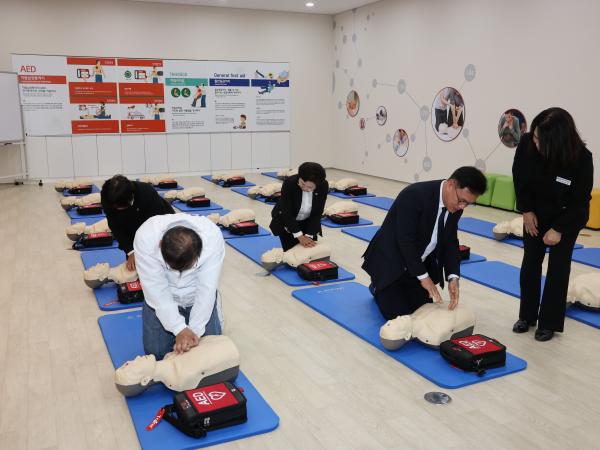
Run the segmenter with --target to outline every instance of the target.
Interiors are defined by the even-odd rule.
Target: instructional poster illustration
[[[176,60],[172,61],[165,61],[164,71],[165,75],[165,108],[167,120],[167,132],[173,133],[182,132],[204,132],[211,129],[214,115],[214,97],[212,89],[209,85],[210,68],[208,62],[196,61]]]
[[[271,131],[290,131],[290,72],[288,63],[177,60],[124,58],[97,56],[78,57],[70,56],[12,55],[14,69],[18,72],[26,133],[33,136],[116,133],[181,133]]]
[[[18,73],[19,86],[25,130],[28,135],[53,135],[70,134],[71,130],[69,106],[69,95],[67,81],[66,58],[61,56],[51,56],[41,57],[34,55],[12,55],[14,71]]]
[[[71,127],[72,134],[119,133],[119,113],[116,76],[116,62],[114,58],[91,57],[83,58],[67,57]]]
[[[289,129],[289,91],[290,83],[289,79],[290,75],[288,64],[256,63],[251,83],[255,104],[253,130],[285,130]]]
[[[215,131],[232,131],[236,130],[243,131],[250,128],[248,125],[249,119],[253,124],[254,118],[251,113],[255,111],[252,96],[250,90],[250,81],[248,77],[249,66],[245,63],[227,62],[219,62],[211,64],[212,70],[210,81],[210,85],[213,89],[214,95],[214,120],[213,127]]]
[[[163,72],[163,60],[147,59],[131,59],[119,58],[117,62],[119,74],[119,97],[121,105],[121,111],[123,118],[121,122],[121,133],[130,133],[165,132],[164,70]]]

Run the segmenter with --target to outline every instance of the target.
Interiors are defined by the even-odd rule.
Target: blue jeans
[[[166,354],[172,351],[175,344],[175,335],[164,329],[154,310],[145,303],[142,310],[143,332],[143,338],[144,350],[146,354],[154,354],[157,360],[162,360]],[[217,310],[217,301],[216,301],[210,318],[205,327],[205,331],[204,335],[220,335],[222,332]],[[185,323],[189,324],[189,318],[192,306],[184,308],[179,306],[179,312],[185,319]]]

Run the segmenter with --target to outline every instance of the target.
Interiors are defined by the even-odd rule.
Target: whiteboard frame
[[[17,78],[17,90],[19,101],[19,109],[21,121],[21,139],[16,141],[14,140],[0,140],[0,144],[21,144],[25,142],[25,126],[23,113],[22,106],[22,100],[20,94],[20,87],[18,81],[18,73],[11,71],[1,71],[0,69],[0,73],[9,74],[14,74]]]

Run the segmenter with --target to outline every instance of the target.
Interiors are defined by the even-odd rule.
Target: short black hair
[[[304,162],[299,166],[298,171],[298,176],[304,181],[309,181],[314,183],[318,185],[324,182],[326,178],[326,172],[324,168],[319,164],[314,162]]]
[[[533,120],[531,124],[531,131],[529,138],[531,141],[531,145],[534,145],[533,140],[534,133],[537,128],[539,141],[538,151],[549,163],[556,166],[561,165],[571,165],[577,161],[581,152],[585,145],[579,134],[572,116],[564,109],[557,107],[553,107],[540,112]]]
[[[166,231],[160,243],[161,253],[164,260],[169,267],[175,270],[182,271],[190,268],[200,256],[202,248],[202,241],[199,235],[192,229],[182,226],[176,226]]]
[[[134,183],[123,175],[118,174],[105,181],[101,190],[101,202],[104,209],[112,209],[124,207],[128,207],[134,199],[134,195],[135,187]]]
[[[459,188],[468,188],[470,192],[478,196],[483,194],[487,188],[487,180],[484,174],[478,169],[472,166],[464,166],[455,170],[449,178],[456,181]]]

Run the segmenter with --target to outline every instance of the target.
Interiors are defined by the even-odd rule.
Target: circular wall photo
[[[397,129],[394,134],[392,143],[395,154],[399,157],[403,157],[407,154],[409,147],[409,137],[407,133],[404,129]]]
[[[387,111],[385,107],[383,106],[379,106],[376,111],[376,120],[377,124],[381,126],[385,125],[385,124],[387,120]]]
[[[527,123],[524,115],[518,110],[513,108],[505,111],[501,116],[498,125],[498,134],[501,141],[504,145],[510,148],[515,148],[518,144],[522,135],[527,132]]]
[[[445,87],[439,91],[434,99],[431,114],[431,118],[432,126],[437,137],[446,142],[454,140],[461,132],[465,122],[465,105],[462,96],[459,91],[451,87]]]
[[[350,117],[355,117],[359,111],[360,105],[360,101],[358,93],[354,89],[348,93],[346,103],[347,111]]]

